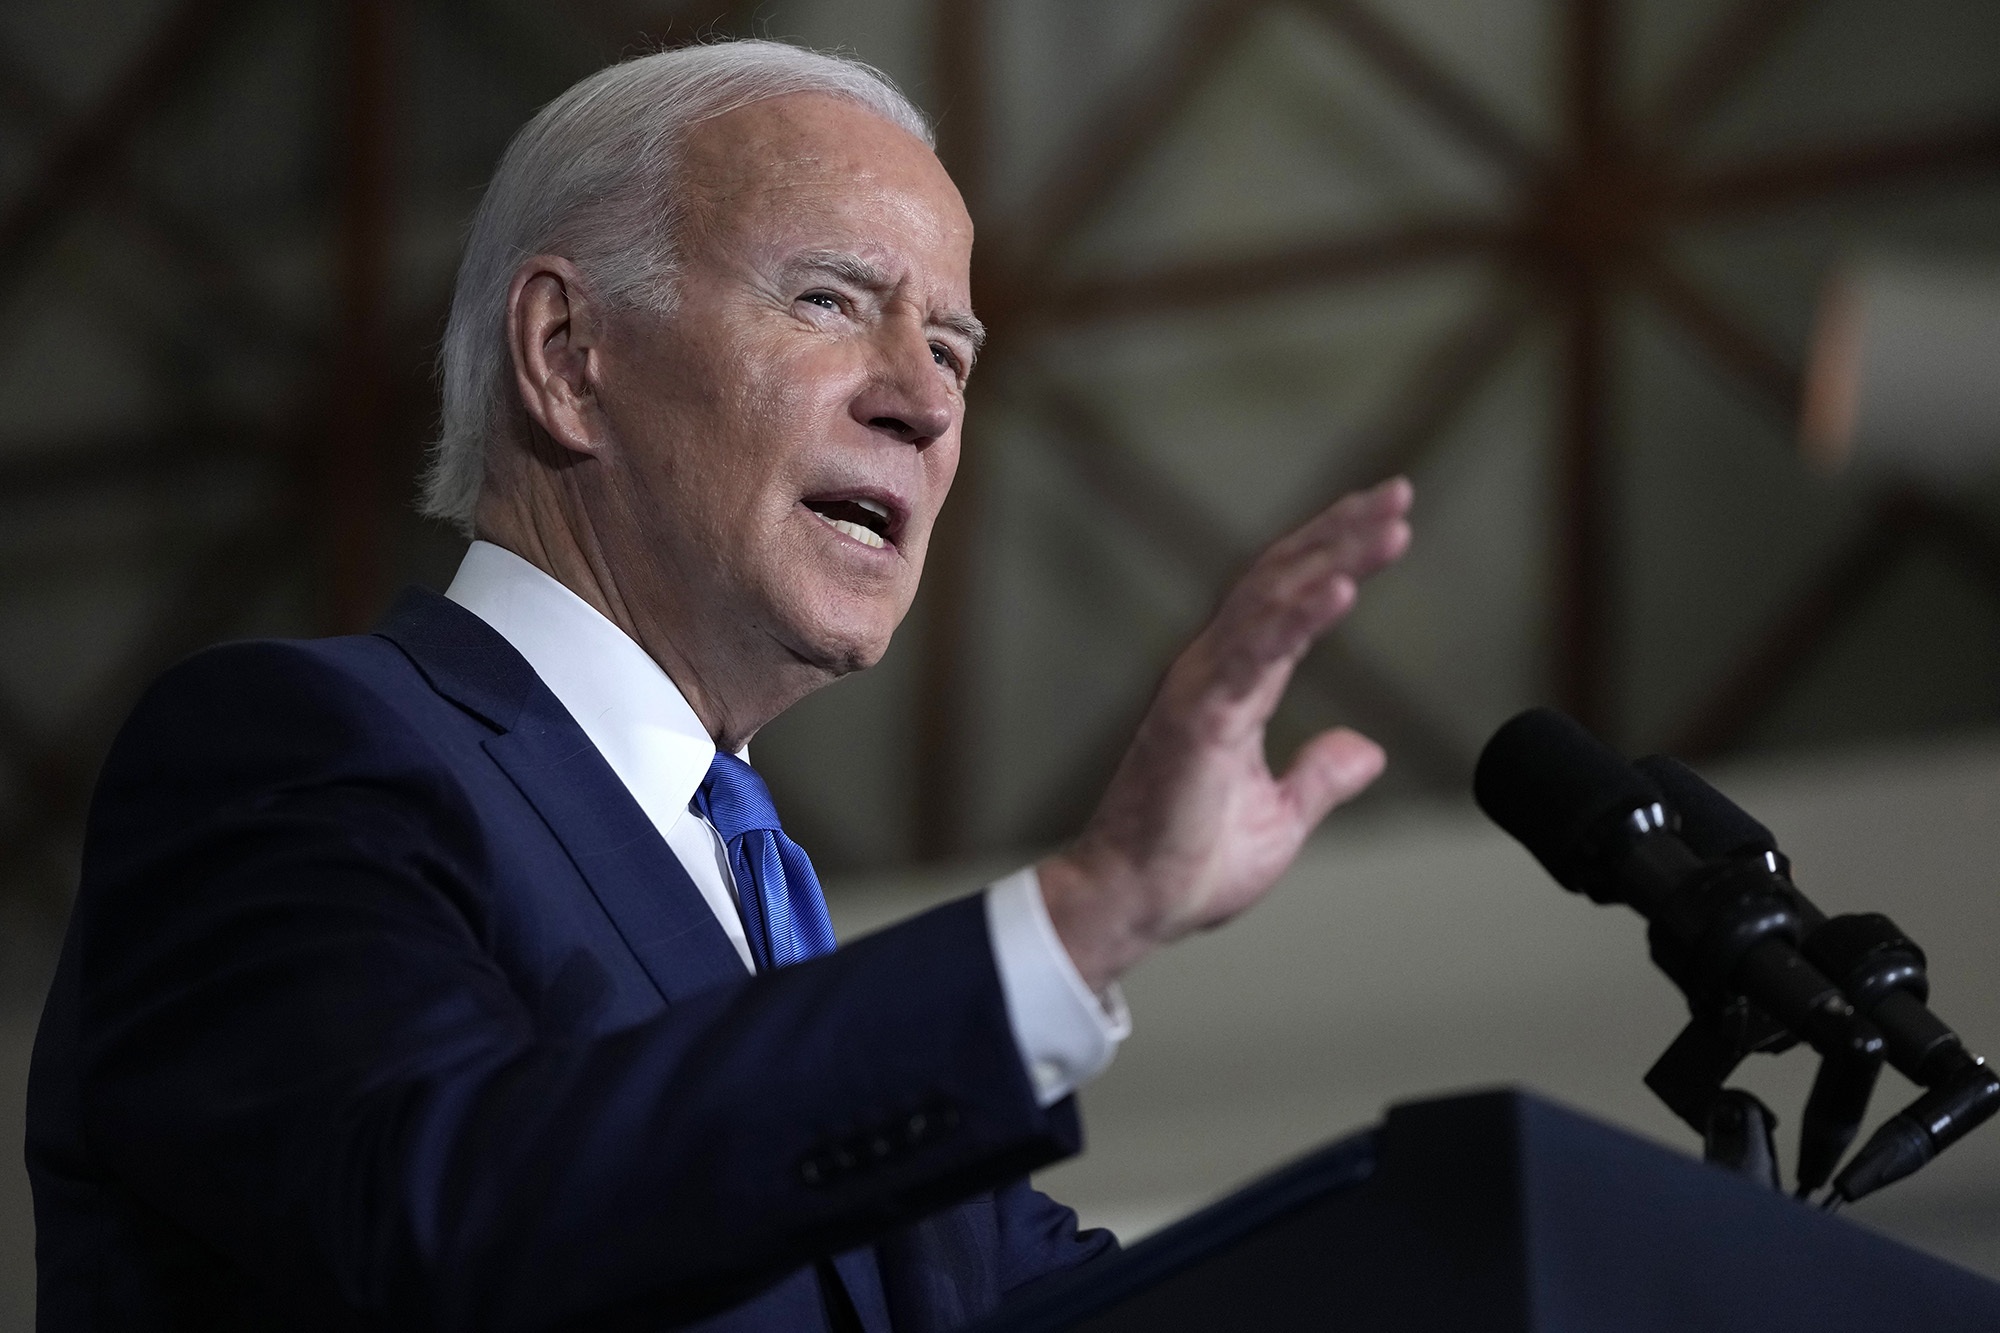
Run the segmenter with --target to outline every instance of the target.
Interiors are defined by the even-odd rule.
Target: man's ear
[[[600,325],[579,273],[567,259],[542,254],[524,261],[516,270],[508,295],[505,324],[518,393],[527,413],[557,447],[582,455],[595,455],[604,442],[596,395]]]

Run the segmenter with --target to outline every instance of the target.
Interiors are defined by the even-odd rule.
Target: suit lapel
[[[566,711],[518,653],[480,618],[433,592],[406,590],[377,631],[403,649],[438,692],[488,722],[497,731],[483,747],[542,817],[663,997],[670,1002],[746,976],[739,956],[706,901],[647,816]]]
[[[740,957],[707,903],[663,838],[583,732],[516,650],[480,618],[433,592],[413,588],[405,592],[376,631],[399,646],[437,692],[487,722],[496,731],[482,746],[539,813],[662,996],[670,1003],[746,976]],[[874,1247],[863,1247],[832,1258],[867,1333],[891,1333],[889,1302]]]

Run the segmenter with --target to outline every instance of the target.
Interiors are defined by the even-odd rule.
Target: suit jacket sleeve
[[[805,964],[704,991],[637,1025],[583,1039],[542,1031],[488,948],[487,853],[463,791],[420,733],[383,723],[387,702],[304,649],[249,644],[196,659],[157,685],[114,748],[95,805],[75,928],[75,1109],[94,1159],[142,1202],[286,1298],[399,1324],[451,1329],[650,1325],[726,1307],[808,1258],[867,1241],[1077,1148],[1073,1108],[1038,1109],[1013,1044],[977,898],[960,901]],[[1032,1227],[1064,1226],[1040,1203],[1011,1210]]]

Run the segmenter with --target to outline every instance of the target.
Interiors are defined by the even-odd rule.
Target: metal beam
[[[115,218],[135,237],[194,277],[204,295],[230,317],[223,326],[263,345],[275,343],[306,356],[318,351],[315,333],[279,311],[201,221],[147,183],[136,180],[123,154],[114,154],[105,162],[102,188],[115,208]],[[54,134],[64,118],[64,107],[36,73],[0,46],[0,81],[5,107],[36,130]]]
[[[1429,264],[1464,258],[1503,255],[1520,244],[1514,228],[1488,220],[1468,219],[1399,224],[1374,232],[1334,238],[1240,258],[1184,261],[1145,271],[1074,280],[1051,288],[1035,305],[1036,318],[1067,322],[1191,313],[1243,301],[1292,294],[1312,288],[1391,275]]]
[[[1393,476],[1414,473],[1523,336],[1534,314],[1534,304],[1519,284],[1510,280],[1419,357],[1403,386],[1373,426],[1359,434],[1359,442],[1333,458],[1317,484],[1308,489],[1310,505]]]
[[[914,851],[920,860],[939,860],[964,851],[969,830],[978,689],[972,599],[985,486],[976,425],[969,419],[962,425],[960,463],[950,502],[933,530],[922,589],[921,648],[916,701]],[[989,176],[987,84],[989,57],[986,8],[982,0],[939,0],[933,7],[932,89],[941,157],[960,189],[975,222],[982,218]],[[999,367],[988,364],[981,377],[990,380]]]
[[[976,225],[984,224],[991,167],[988,14],[986,0],[938,0],[932,5],[933,53],[931,68],[931,99],[940,159],[954,180]]]
[[[1554,689],[1564,708],[1593,732],[1608,734],[1613,719],[1610,674],[1613,635],[1614,488],[1606,474],[1610,440],[1612,345],[1607,293],[1592,275],[1580,274],[1565,297],[1563,320],[1563,375],[1559,420],[1558,503],[1559,523]]]
[[[1605,237],[1560,231],[1545,274],[1561,308],[1563,377],[1559,404],[1556,593],[1553,676],[1556,698],[1585,726],[1604,735],[1612,722],[1614,506],[1616,493],[1607,476],[1611,445],[1613,342]],[[1612,81],[1616,49],[1610,0],[1568,0],[1564,35],[1564,121],[1576,191],[1587,191],[1612,178],[1621,140],[1613,121]]]
[[[1703,35],[1665,84],[1634,138],[1655,151],[1683,147],[1768,57],[1783,36],[1816,0],[1740,0]]]
[[[990,326],[996,326],[1021,306],[1031,305],[1056,252],[1094,216],[1138,157],[1160,137],[1235,43],[1250,20],[1266,6],[1267,0],[1206,0],[1163,54],[1147,63],[1139,82],[1110,99],[1111,113],[1058,159],[1067,165],[1048,181],[999,245],[1010,280],[980,300]]]
[[[1628,274],[1637,287],[1721,366],[1776,411],[1789,430],[1801,402],[1802,376],[1798,366],[1745,326],[1705,290],[1656,253],[1635,264]]]
[[[380,611],[384,581],[383,520],[389,386],[386,310],[389,279],[393,191],[394,13],[391,0],[345,0],[342,172],[335,264],[340,309],[331,403],[321,461],[327,553],[325,625],[333,634],[363,631]]]
[[[1519,175],[1533,175],[1542,169],[1542,156],[1468,84],[1436,62],[1362,0],[1309,0],[1307,8],[1334,28],[1398,88],[1464,142]]]
[[[1839,193],[1904,184],[1926,177],[1987,172],[2000,168],[2000,122],[1979,121],[1902,139],[1786,152],[1694,173],[1669,185],[1662,204],[1666,212],[1683,217],[1711,217],[1733,213],[1791,206]]]
[[[1564,125],[1571,151],[1578,162],[1589,166],[1607,157],[1620,140],[1615,123],[1613,83],[1617,66],[1614,0],[1566,0],[1563,10],[1563,91]]]
[[[978,540],[983,521],[984,470],[977,451],[978,431],[969,425],[962,430],[960,466],[951,497],[934,529],[924,568],[918,623],[921,633],[916,705],[915,855],[921,860],[936,860],[958,855],[966,849],[973,786],[969,783],[978,677],[973,642],[975,625],[972,606]]]
[[[176,89],[208,51],[214,38],[245,0],[183,0],[162,21],[100,99],[51,137],[26,183],[0,215],[0,288],[15,289],[19,273],[65,218],[111,172],[134,131]]]

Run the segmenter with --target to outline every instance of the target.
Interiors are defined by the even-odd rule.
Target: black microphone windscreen
[[[1778,850],[1771,832],[1678,759],[1665,755],[1650,755],[1634,761],[1634,767],[1663,792],[1670,807],[1680,816],[1679,835],[1704,860],[1734,859],[1761,855]]]
[[[1561,884],[1581,892],[1579,854],[1586,837],[1609,815],[1662,801],[1662,794],[1624,759],[1566,715],[1550,708],[1534,708],[1517,715],[1495,733],[1480,755],[1474,774],[1474,796],[1482,811],[1526,847]]]

